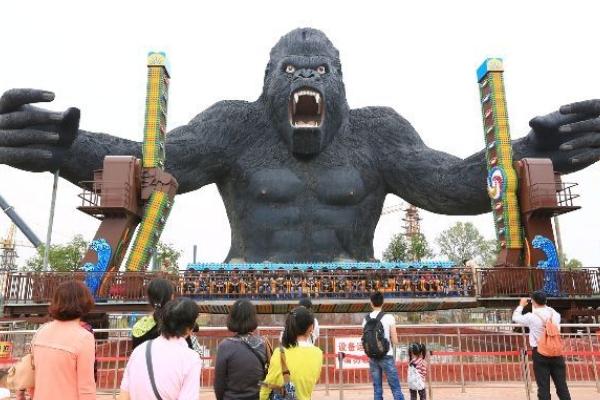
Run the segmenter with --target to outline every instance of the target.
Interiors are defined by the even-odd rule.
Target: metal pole
[[[344,394],[343,373],[343,361],[345,354],[341,351],[338,355],[339,368],[338,372],[339,388],[339,400],[343,400],[344,398]]]
[[[426,364],[428,369],[427,378],[428,384],[429,400],[433,400],[432,379],[431,375],[433,370],[431,363],[431,350],[430,350],[426,352]],[[428,346],[429,348],[429,343]]]
[[[329,372],[330,366],[329,361],[330,357],[329,350],[329,344],[328,329],[326,329],[325,332],[325,362],[326,374],[325,378],[326,388],[326,396],[329,396],[330,383]]]
[[[594,348],[591,333],[590,327],[588,325],[587,330],[588,337],[590,348],[591,353],[592,351],[592,364],[595,382],[596,384],[596,389],[599,394],[600,392],[600,382],[597,369],[596,362],[596,358],[594,354]]]
[[[48,270],[48,262],[49,252],[51,241],[53,223],[55,207],[56,198],[58,181],[59,175],[59,169],[54,172],[53,188],[51,204],[46,241],[44,252],[43,265],[43,270],[46,271]]]
[[[527,336],[525,333],[524,329],[522,329],[523,346],[522,350],[524,365],[524,369],[525,377],[527,392],[527,400],[531,399],[530,398],[530,392],[533,391],[533,386],[531,382],[531,379],[529,367],[529,363],[527,349]]]
[[[527,349],[525,348],[520,350],[520,357],[522,365],[522,369],[525,386],[526,394],[526,400],[530,400],[531,396],[531,391],[528,374],[527,359]]]
[[[20,217],[16,212],[13,207],[9,205],[5,199],[0,195],[0,207],[12,221],[27,238],[31,242],[34,247],[39,247],[42,243],[40,239],[37,236]]]
[[[553,219],[556,237],[557,249],[559,257],[559,261],[560,267],[564,267],[566,266],[561,264],[563,264],[563,254],[564,256],[563,249],[562,240],[558,216],[554,216]]]
[[[193,264],[196,264],[197,262],[197,245],[193,245]]]
[[[458,327],[457,330],[459,354],[460,373],[461,381],[461,392],[464,393],[466,392],[465,386],[464,369],[462,351],[462,342],[461,338],[460,327]]]

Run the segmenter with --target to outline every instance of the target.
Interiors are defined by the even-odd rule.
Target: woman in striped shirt
[[[417,393],[420,400],[426,400],[426,385],[427,367],[425,359],[426,353],[426,348],[424,344],[420,343],[412,343],[409,347],[409,369],[414,368],[416,372],[416,379],[411,379],[410,374],[408,383],[411,400],[417,400]]]

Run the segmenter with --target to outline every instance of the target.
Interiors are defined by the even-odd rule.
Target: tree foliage
[[[157,263],[160,270],[172,272],[178,272],[179,268],[178,262],[182,254],[182,251],[175,248],[172,244],[168,243],[159,242],[156,249],[157,255]]]
[[[474,260],[479,264],[490,266],[493,262],[497,253],[497,247],[496,240],[486,240],[472,223],[457,222],[457,223],[445,230],[437,237],[436,241],[440,249],[440,253],[452,261],[459,264],[468,260]]]
[[[414,261],[420,261],[425,258],[433,257],[434,254],[432,249],[431,249],[427,240],[424,234],[420,233],[419,234],[413,235],[410,240],[409,254],[411,259]]]
[[[50,245],[48,260],[48,266],[50,271],[63,272],[75,271],[79,268],[79,263],[87,251],[88,243],[84,240],[82,235],[75,235],[71,241],[65,244]],[[42,245],[36,249],[37,254],[26,261],[25,269],[31,271],[42,271],[45,245]]]
[[[574,270],[579,269],[583,267],[583,265],[581,261],[575,258],[569,259],[566,254],[564,254],[564,253],[559,256],[560,260],[560,267],[569,270]]]
[[[408,244],[403,234],[395,234],[391,239],[386,249],[383,254],[384,261],[391,262],[402,262],[406,260],[408,256]]]

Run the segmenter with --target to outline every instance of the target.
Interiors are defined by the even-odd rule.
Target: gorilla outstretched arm
[[[79,109],[71,108],[63,112],[55,112],[32,106],[31,103],[53,101],[53,92],[31,89],[15,89],[5,92],[0,99],[0,163],[35,172],[60,170],[60,175],[73,183],[93,179],[93,171],[101,168],[105,155],[128,155],[141,156],[141,143],[101,133],[93,133],[79,129]],[[167,170],[175,176],[179,183],[179,193],[190,191],[215,181],[227,171],[226,165],[235,147],[227,146],[233,136],[229,121],[235,121],[241,110],[247,109],[242,102],[219,102],[196,117],[188,124],[169,132],[167,136]]]
[[[231,126],[244,108],[243,102],[223,101],[212,106],[198,115],[187,124],[179,127],[167,133],[166,148],[166,170],[176,178],[179,185],[178,194],[186,193],[215,182],[227,172],[236,147],[231,145],[236,130]],[[89,180],[93,170],[101,167],[105,155],[133,155],[141,159],[141,143],[104,134],[80,131],[77,138],[65,156],[60,168],[60,175],[74,183],[84,180]]]
[[[379,160],[379,167],[389,192],[396,194],[410,203],[433,212],[451,215],[474,215],[490,211],[490,202],[486,192],[486,171],[485,152],[481,151],[465,159],[427,147],[411,124],[390,108],[373,108],[368,113],[376,126],[372,138],[372,144]],[[530,125],[532,129],[527,136],[513,141],[513,159],[517,160],[526,157],[550,158],[556,171],[563,173],[574,172],[594,163],[600,158],[600,100],[591,100],[561,107],[560,111],[532,119]]]

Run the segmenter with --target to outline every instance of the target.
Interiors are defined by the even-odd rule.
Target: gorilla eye
[[[295,67],[293,65],[289,64],[288,64],[285,69],[285,72],[289,74],[291,74],[295,72]]]
[[[326,73],[326,67],[324,65],[320,65],[322,66],[317,67],[317,73],[321,74],[321,75]]]

